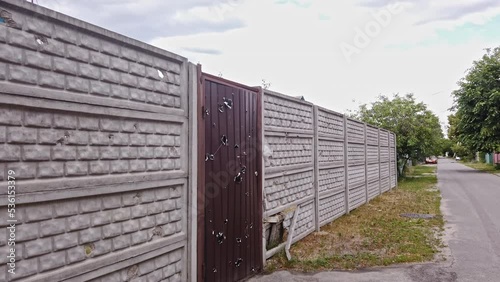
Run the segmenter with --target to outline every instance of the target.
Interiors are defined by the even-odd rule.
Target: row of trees
[[[500,47],[492,49],[487,49],[485,54],[480,60],[475,61],[465,77],[458,82],[459,89],[453,92],[454,101],[453,110],[457,112],[449,116],[448,121],[447,139],[445,139],[437,116],[429,110],[425,104],[416,101],[412,93],[403,96],[397,95],[391,98],[380,95],[378,100],[370,104],[361,105],[358,110],[351,114],[354,118],[394,132],[397,136],[398,175],[404,176],[408,160],[420,160],[432,155],[442,155],[446,152],[463,157],[472,157],[476,151],[485,152],[500,151]]]
[[[453,108],[457,112],[453,115],[449,116],[449,138],[455,142],[457,147],[463,150],[462,154],[470,154],[474,152],[487,152],[500,151],[500,47],[493,49],[486,49],[486,53],[480,60],[473,62],[472,67],[468,71],[465,77],[458,82],[459,89],[453,92],[454,102]]]
[[[378,100],[370,104],[361,105],[358,110],[351,115],[355,118],[368,123],[394,132],[397,136],[397,146],[398,174],[403,177],[409,160],[421,160],[428,156],[441,154],[443,134],[438,117],[428,109],[426,105],[421,102],[417,102],[413,94],[408,94],[403,96],[395,95],[392,99],[386,96],[379,96]]]

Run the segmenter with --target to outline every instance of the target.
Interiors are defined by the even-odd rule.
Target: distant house
[[[486,153],[485,156],[485,162],[488,164],[500,164],[500,152],[494,152],[492,153]]]
[[[500,164],[500,152],[497,152],[493,154],[493,163],[496,164]]]

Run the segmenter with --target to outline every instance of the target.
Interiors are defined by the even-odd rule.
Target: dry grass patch
[[[380,196],[350,213],[321,228],[321,232],[311,234],[291,247],[292,260],[288,261],[283,252],[275,256],[268,261],[266,268],[269,271],[284,269],[307,271],[338,269],[357,269],[366,267],[386,265],[396,263],[419,262],[432,260],[442,244],[435,231],[442,231],[444,223],[440,211],[440,192],[435,188],[437,180],[435,173],[436,166],[418,166],[409,173],[408,177],[399,182],[399,187]],[[416,219],[400,217],[404,213],[433,214],[438,216],[433,219]]]

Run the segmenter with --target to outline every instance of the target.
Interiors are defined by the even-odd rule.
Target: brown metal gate
[[[261,108],[260,104],[261,94],[259,88],[252,88],[210,75],[202,73],[201,77],[200,94],[199,146],[200,163],[199,188],[198,249],[199,281],[238,281],[257,273],[262,269],[262,202],[261,195],[262,159],[259,144],[261,144]]]

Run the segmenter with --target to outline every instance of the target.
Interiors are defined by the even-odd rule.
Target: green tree
[[[456,131],[459,140],[463,146],[475,151],[494,151],[500,144],[500,46],[492,50],[488,48],[486,53],[480,60],[473,62],[473,66],[469,70],[465,77],[458,82],[459,88],[453,92],[454,100],[454,107],[457,111],[456,115],[458,119]]]
[[[448,123],[447,134],[452,144],[451,149],[454,155],[468,159],[472,159],[475,151],[470,148],[463,145],[459,137],[458,125],[461,117],[457,114],[452,114],[448,116]]]
[[[443,139],[440,139],[438,143],[439,143],[440,154],[443,156],[445,156],[447,152],[449,156],[453,156],[454,153],[453,148],[454,143],[452,140],[445,138],[441,138]]]
[[[449,139],[453,142],[458,142],[457,129],[458,122],[459,120],[456,114],[452,114],[448,116],[448,126],[447,131],[448,139]]]
[[[398,174],[404,177],[408,160],[421,160],[427,156],[439,154],[441,150],[440,141],[443,137],[442,130],[437,116],[427,109],[427,106],[421,102],[417,102],[412,94],[408,94],[403,96],[396,95],[391,99],[386,96],[379,96],[378,101],[374,102],[369,105],[365,104],[360,106],[353,116],[358,119],[368,123],[394,132],[397,136],[397,148]]]

